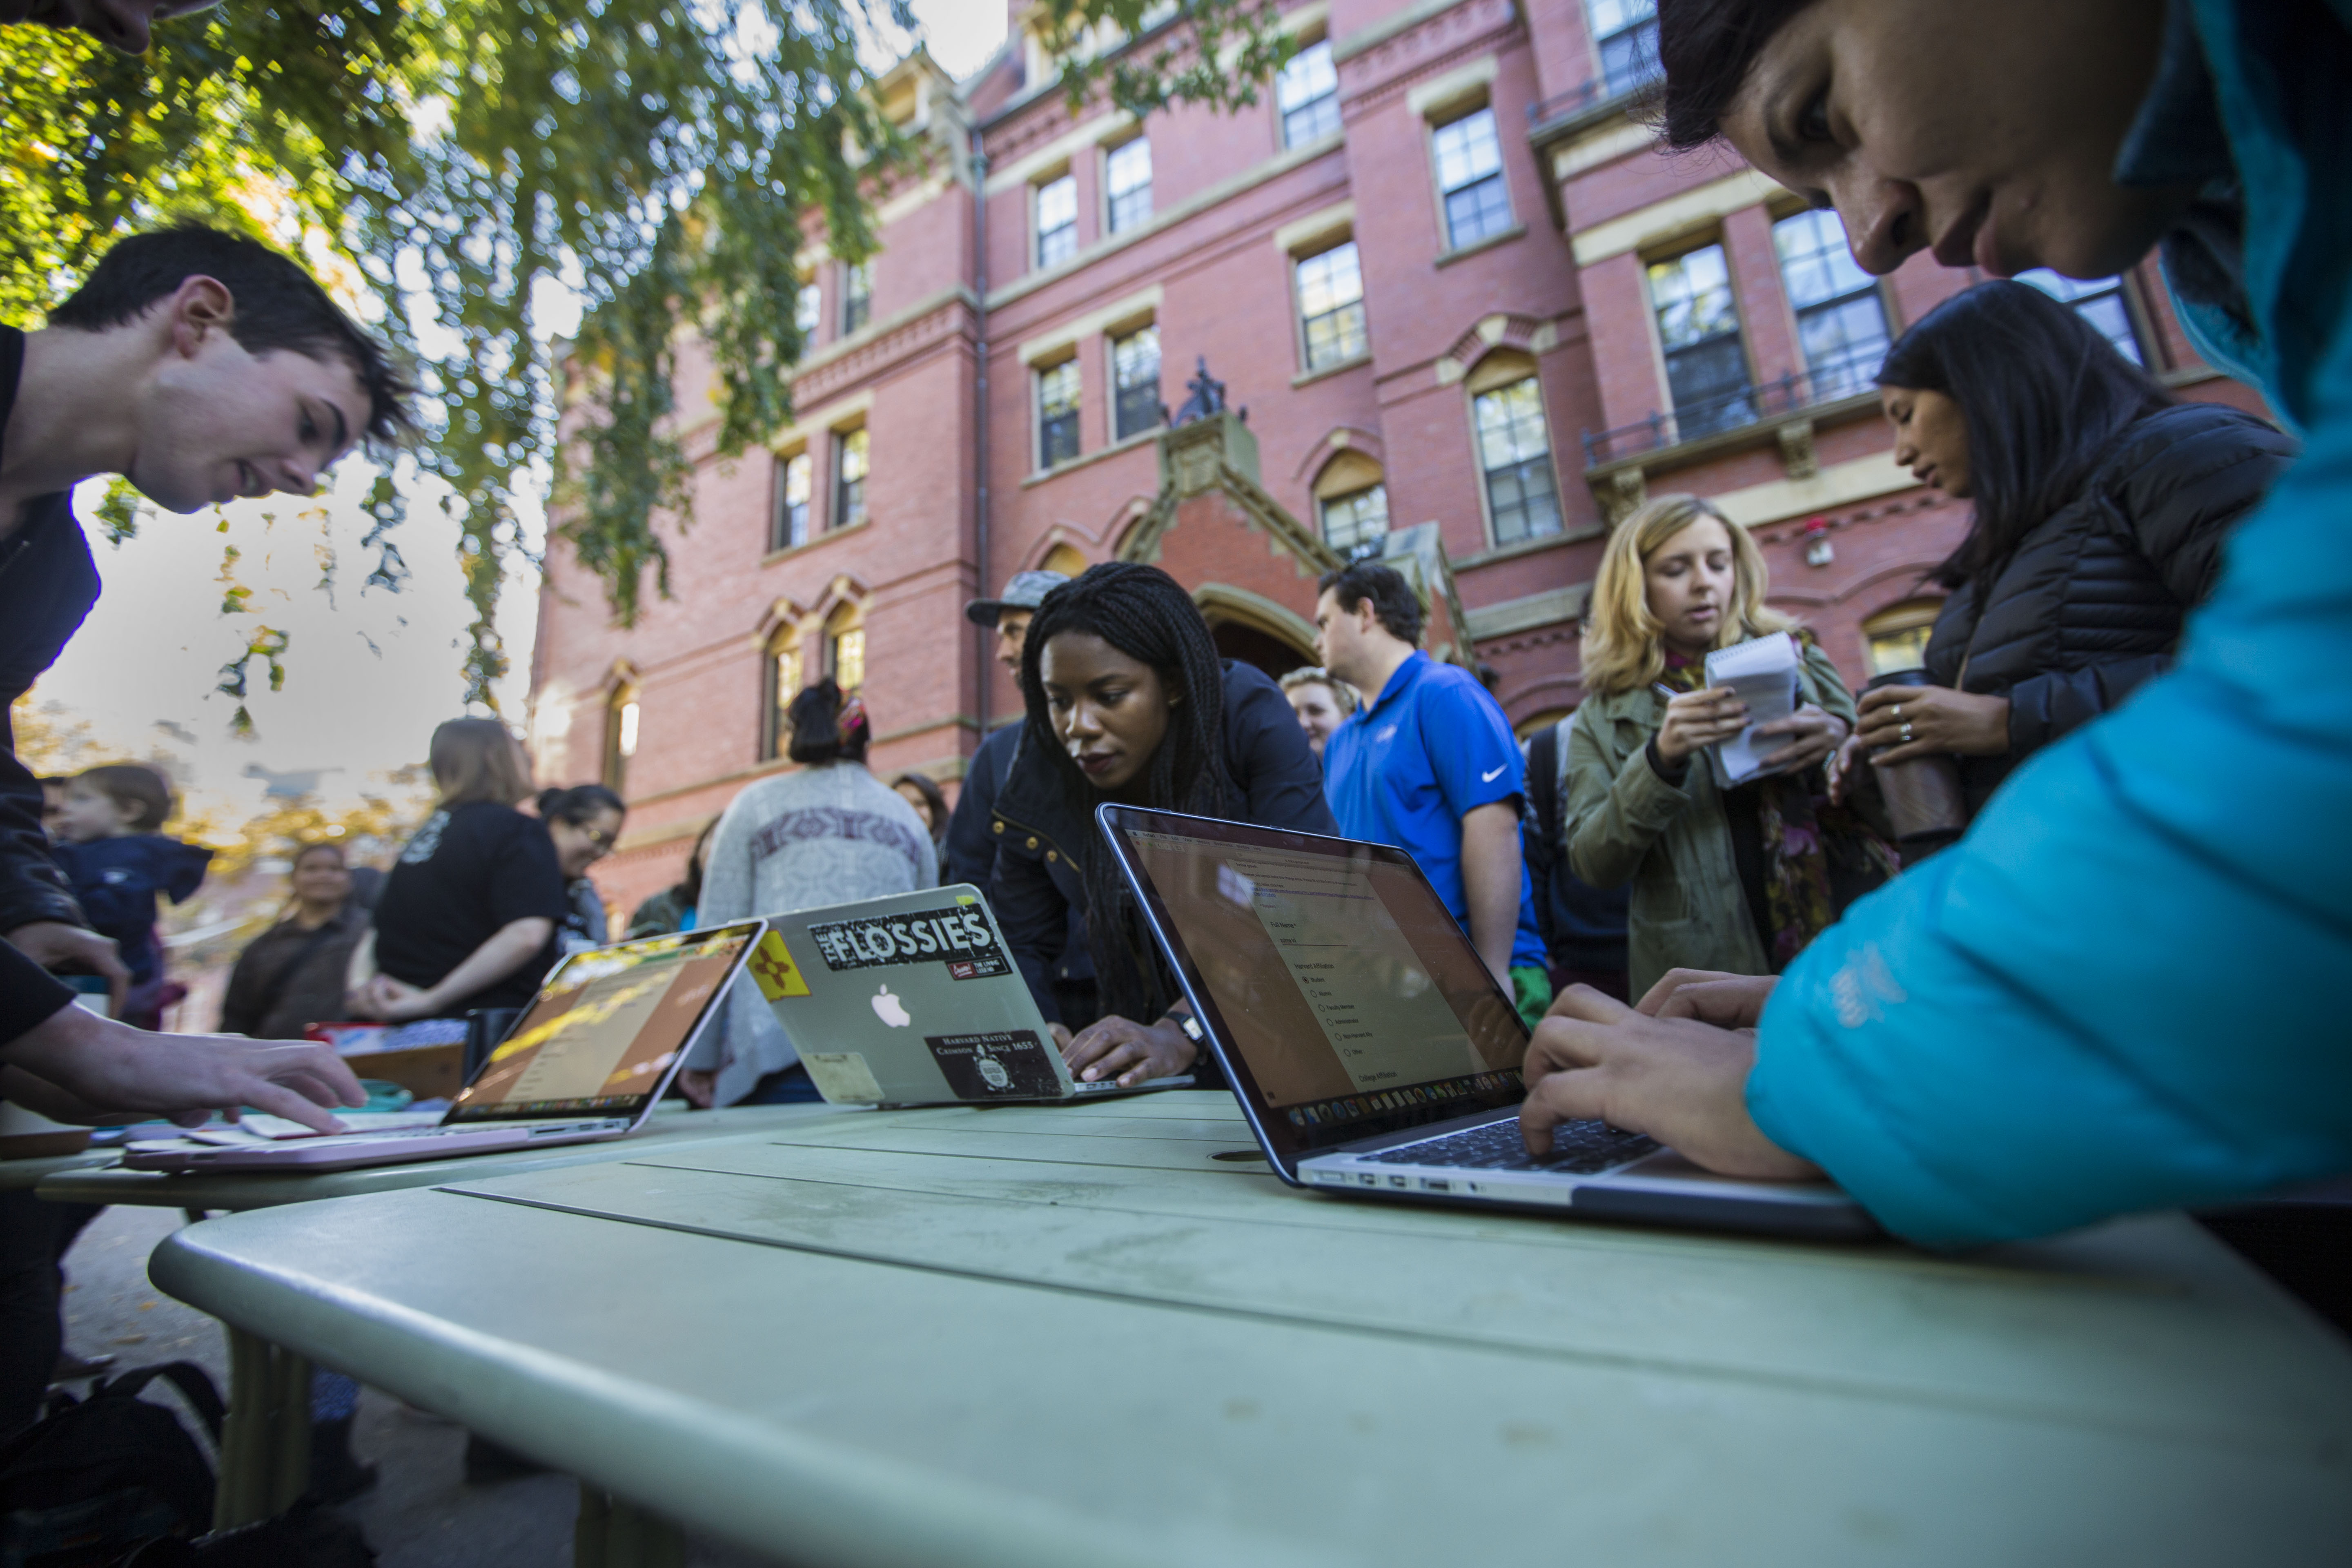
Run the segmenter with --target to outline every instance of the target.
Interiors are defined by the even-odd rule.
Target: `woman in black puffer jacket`
[[[1883,405],[1898,435],[1895,457],[1925,483],[1976,503],[1969,534],[1931,577],[1950,590],[1925,654],[1928,687],[1883,687],[1862,697],[1858,728],[1840,756],[1842,782],[1863,754],[1886,764],[1937,752],[1957,755],[1972,812],[2025,756],[2105,712],[2168,665],[2187,616],[2216,580],[2226,534],[2292,460],[2295,444],[2264,420],[2218,404],[2177,401],[2066,306],[2030,285],[1997,280],[1957,295],[1923,318],[1892,347],[1878,375]]]

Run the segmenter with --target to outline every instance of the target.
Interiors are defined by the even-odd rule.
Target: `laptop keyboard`
[[[1602,1171],[1655,1151],[1661,1146],[1648,1136],[1618,1129],[1600,1121],[1570,1121],[1554,1128],[1552,1152],[1540,1159],[1528,1154],[1517,1120],[1510,1119],[1359,1157],[1366,1163],[1477,1169],[1585,1174]]]

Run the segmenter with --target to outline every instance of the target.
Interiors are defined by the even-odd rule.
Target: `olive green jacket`
[[[1598,889],[1632,884],[1629,915],[1629,975],[1636,999],[1671,968],[1688,967],[1749,974],[1769,974],[1772,967],[1738,878],[1728,825],[1705,758],[1694,755],[1679,787],[1662,779],[1647,761],[1646,745],[1662,722],[1666,700],[1646,686],[1624,693],[1588,697],[1576,710],[1570,734],[1563,828],[1570,864],[1577,876]],[[1853,698],[1827,656],[1809,641],[1800,679],[1805,700],[1853,724],[1857,714]]]

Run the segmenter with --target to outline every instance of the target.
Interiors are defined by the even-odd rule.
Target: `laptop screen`
[[[572,1116],[636,1116],[665,1084],[668,1070],[718,997],[744,948],[762,929],[756,922],[645,939],[574,954],[552,971],[525,1014],[457,1099],[444,1123]]]
[[[1240,1053],[1258,1100],[1286,1127],[1294,1148],[1319,1147],[1519,1100],[1527,1030],[1409,855],[1393,849],[1153,813],[1118,811],[1118,837],[1214,1008],[1225,1045]]]

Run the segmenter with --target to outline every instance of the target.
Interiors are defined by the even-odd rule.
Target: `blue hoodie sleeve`
[[[1821,1164],[1896,1232],[1927,1245],[1954,1247],[2056,1231],[2120,1212],[2238,1199],[2352,1169],[2352,1063],[2339,977],[2352,973],[2352,681],[2325,673],[2332,651],[2352,647],[2352,333],[2342,333],[2313,386],[2308,450],[2232,539],[2216,596],[2191,619],[2180,663],[2113,714],[2048,747],[2014,773],[1960,843],[1858,904],[1790,968],[1763,1020],[1748,1105],[1768,1136]]]

